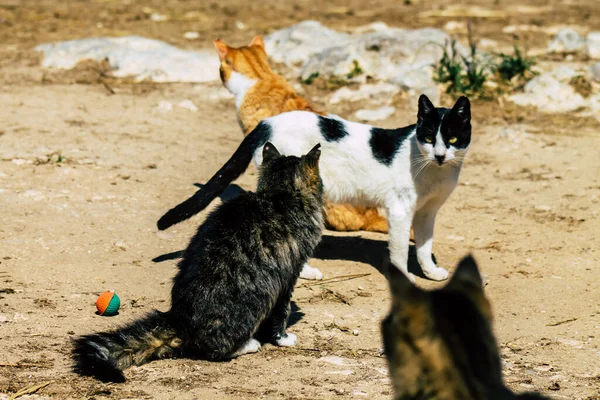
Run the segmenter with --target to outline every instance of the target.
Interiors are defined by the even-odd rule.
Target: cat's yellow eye
[[[429,136],[427,137],[425,137],[425,142],[427,143],[431,143],[433,142],[433,138]]]
[[[449,139],[449,143],[452,144],[456,143],[457,142],[457,138],[456,137],[452,137]]]

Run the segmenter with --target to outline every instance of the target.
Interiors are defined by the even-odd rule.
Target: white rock
[[[566,28],[560,30],[557,34],[555,38],[551,41],[548,47],[548,52],[563,52],[570,53],[579,51],[584,49],[585,42],[581,36],[574,29]]]
[[[184,38],[190,40],[194,40],[199,38],[199,32],[191,31],[184,33]]]
[[[33,198],[35,201],[39,201],[43,199],[44,199],[44,197],[42,193],[38,191],[34,190],[28,190],[23,193],[23,197]]]
[[[119,240],[114,243],[114,245],[115,247],[123,251],[126,251],[129,247],[123,240]]]
[[[38,46],[34,49],[44,53],[42,67],[68,69],[72,68],[80,61],[86,59],[99,60],[108,59],[114,76],[119,77],[133,76],[139,81],[147,79],[157,82],[203,82],[219,80],[219,61],[212,50],[188,51],[177,48],[166,43],[137,36],[127,36],[114,38],[103,37],[44,44]]]
[[[395,85],[384,83],[379,83],[377,84],[367,84],[361,85],[359,89],[353,90],[347,87],[342,87],[334,93],[330,100],[331,105],[340,103],[367,100],[374,103],[381,104],[389,104],[394,95],[399,92],[399,88]]]
[[[265,48],[268,55],[276,62],[285,64],[289,66],[298,66],[306,62],[308,58],[320,52],[329,47],[337,46],[350,41],[350,35],[334,31],[325,27],[316,21],[308,20],[275,32],[265,37]]]
[[[479,41],[479,48],[495,50],[497,50],[499,46],[497,41],[490,39],[484,38]]]
[[[548,211],[552,210],[552,207],[547,205],[536,205],[535,208],[536,210],[541,211]]]
[[[391,106],[387,106],[372,110],[368,110],[364,109],[362,110],[358,110],[355,114],[356,118],[363,121],[376,121],[383,120],[391,116],[396,111],[395,107]]]
[[[588,102],[579,94],[575,92],[574,88],[566,82],[560,80],[552,73],[545,73],[536,77],[527,83],[524,89],[524,93],[518,93],[508,97],[514,102],[519,105],[528,105],[537,106],[541,111],[548,112],[567,112],[588,106]],[[560,77],[566,72],[564,71],[558,73]]]
[[[439,61],[443,52],[443,47],[450,38],[446,32],[430,28],[414,30],[391,28],[380,22],[363,27],[352,34],[340,33],[327,28],[315,21],[305,21],[286,29],[275,32],[265,38],[267,53],[277,62],[283,63],[292,69],[294,74],[305,80],[316,74],[322,77],[334,77],[363,83],[368,76],[417,91],[421,91],[436,86],[432,78],[432,66]],[[462,54],[467,51],[459,44],[456,49]],[[360,74],[356,69],[357,64],[360,69]]]
[[[157,22],[162,22],[168,20],[168,17],[165,15],[158,13],[155,12],[151,14],[151,20]]]
[[[595,32],[590,32],[586,37],[586,52],[589,57],[593,59],[600,59],[600,30]]]
[[[565,66],[559,66],[551,71],[550,74],[557,79],[564,82],[568,82],[570,79],[576,76],[580,75],[580,73],[569,67]]]
[[[171,111],[173,107],[172,103],[162,100],[164,101],[160,101],[157,107],[157,109],[161,112],[167,112]]]
[[[379,21],[370,24],[358,27],[353,30],[354,33],[363,33],[380,31],[384,30],[389,29],[388,25],[383,22]]]
[[[600,62],[597,62],[591,66],[590,69],[590,75],[592,79],[598,82],[600,82]]]
[[[11,162],[16,165],[22,165],[27,163],[27,160],[23,159],[21,159],[15,158],[17,159],[12,159]]]
[[[191,111],[194,112],[198,111],[198,109],[196,105],[190,100],[185,100],[181,102],[177,105],[180,107]]]

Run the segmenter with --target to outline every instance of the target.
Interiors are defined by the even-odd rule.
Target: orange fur
[[[246,93],[237,113],[238,120],[245,136],[253,130],[261,120],[286,112],[301,110],[314,112],[321,115],[327,114],[316,109],[305,99],[296,93],[289,83],[281,76],[272,71],[268,62],[263,40],[261,36],[256,36],[249,45],[237,48],[230,47],[220,40],[214,42],[221,62],[220,73],[223,83],[227,82],[233,70],[249,78],[257,81]],[[377,209],[358,207],[346,204],[335,204],[326,202],[325,208],[326,224],[328,229],[340,231],[354,231],[363,230],[387,233],[388,229],[387,220],[378,214]]]

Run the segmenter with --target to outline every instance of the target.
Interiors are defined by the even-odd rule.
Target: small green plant
[[[501,78],[506,81],[511,81],[514,77],[518,77],[522,79],[526,79],[536,74],[531,70],[537,61],[533,58],[524,56],[521,52],[517,45],[514,45],[514,55],[499,54],[500,59],[500,63],[497,65],[496,70]]]
[[[347,79],[351,79],[355,77],[356,76],[361,75],[363,72],[362,68],[361,68],[359,63],[357,60],[353,60],[353,65],[352,70],[348,73],[347,78]]]
[[[311,73],[308,78],[303,81],[304,84],[309,85],[313,83],[315,79],[319,77],[319,72],[313,72],[315,73]]]
[[[444,53],[436,68],[434,78],[437,82],[447,84],[446,92],[450,94],[459,94],[478,95],[483,91],[485,83],[488,77],[485,67],[478,56],[476,45],[472,39],[470,24],[468,26],[468,33],[469,47],[470,51],[469,56],[464,56],[456,50],[456,39],[453,39],[444,46]]]

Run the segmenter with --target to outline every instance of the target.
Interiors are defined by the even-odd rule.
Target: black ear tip
[[[467,254],[459,263],[455,273],[457,275],[464,280],[467,280],[478,283],[480,286],[482,281],[478,266],[476,261],[472,254]]]
[[[457,103],[464,103],[466,105],[470,105],[470,100],[465,96],[461,96],[457,101]]]
[[[461,265],[466,264],[473,266],[477,266],[475,259],[471,253],[470,253],[464,257],[463,258],[460,262],[459,264]]]

